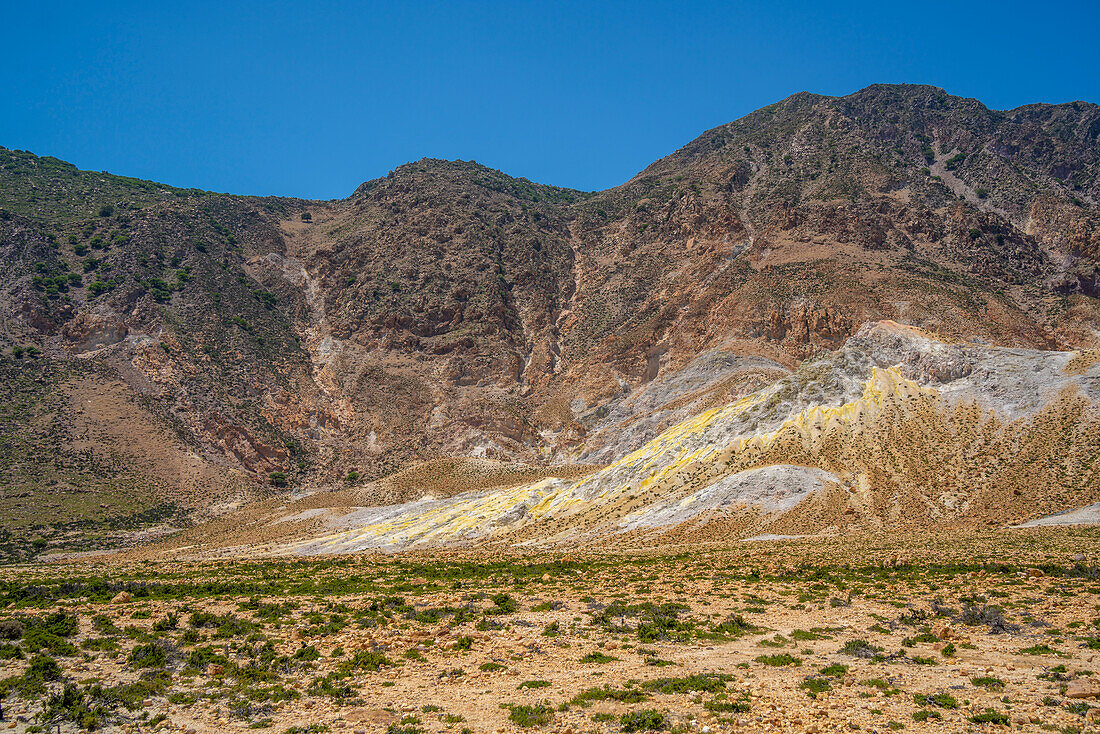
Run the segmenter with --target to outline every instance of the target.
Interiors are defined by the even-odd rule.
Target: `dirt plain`
[[[524,554],[505,548],[320,558],[189,562],[118,557],[7,567],[0,571],[0,678],[5,732],[63,731],[303,732],[608,732],[653,730],[678,732],[1001,731],[1081,732],[1095,725],[1100,684],[1092,682],[1100,653],[1100,532],[1092,528],[1034,528],[697,544],[624,552]]]

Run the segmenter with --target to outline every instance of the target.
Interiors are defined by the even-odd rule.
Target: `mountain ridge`
[[[1044,349],[1092,349],[1100,336],[1100,222],[1097,214],[1100,108],[1084,104],[1028,105],[1001,113],[927,86],[876,85],[843,97],[798,94],[711,130],[610,190],[583,192],[521,180],[472,162],[421,159],[361,185],[345,199],[326,201],[216,194],[76,169],[55,159],[0,149],[0,352],[10,374],[43,372],[21,386],[27,407],[3,425],[4,470],[15,494],[102,484],[86,453],[112,454],[114,427],[88,446],[57,417],[57,389],[76,403],[120,380],[144,416],[208,467],[206,487],[170,493],[178,522],[292,488],[340,489],[439,457],[472,457],[546,465],[617,452],[615,436],[651,437],[694,409],[740,398],[813,356],[837,349],[865,323],[893,319],[935,332],[945,339]],[[0,504],[28,533],[53,532],[32,512],[7,496]],[[133,487],[173,481],[147,468],[133,474]],[[114,500],[105,496],[103,523],[120,523]],[[130,466],[156,466],[155,457],[138,458]]]

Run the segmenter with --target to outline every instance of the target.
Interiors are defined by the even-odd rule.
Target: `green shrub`
[[[788,653],[759,656],[754,660],[765,665],[777,667],[782,666],[800,666],[802,662],[799,658],[793,656]]]
[[[355,689],[349,684],[345,682],[347,676],[338,672],[332,672],[324,676],[314,678],[307,689],[308,694],[319,696],[325,696],[337,699],[352,699],[355,695]]]
[[[314,661],[320,659],[320,653],[313,645],[303,645],[293,654],[293,659],[301,661]]]
[[[990,676],[979,676],[971,679],[972,684],[977,687],[983,687],[993,691],[1000,691],[1004,689],[1005,685],[1004,681],[998,678]]]
[[[85,650],[110,652],[119,649],[119,645],[117,641],[109,637],[101,637],[97,638],[88,638],[81,642],[80,647]]]
[[[747,713],[751,708],[751,704],[746,700],[737,701],[719,700],[712,700],[703,704],[705,709],[714,713]]]
[[[218,626],[219,621],[219,617],[212,613],[200,610],[192,613],[189,618],[188,623],[192,628],[213,628]]]
[[[554,710],[546,705],[539,704],[535,705],[511,705],[509,718],[512,722],[521,727],[527,728],[546,725],[552,721],[554,717]]]
[[[378,671],[382,665],[392,666],[393,662],[387,658],[382,653],[371,650],[362,650],[357,652],[350,660],[340,664],[342,668],[350,670],[357,670]]]
[[[45,651],[53,655],[69,656],[75,654],[77,650],[74,646],[60,636],[53,634],[42,628],[30,628],[23,638],[23,646],[28,650],[34,652]]]
[[[154,641],[147,644],[135,646],[131,652],[128,658],[129,663],[135,667],[140,668],[163,668],[167,662],[167,657],[164,649]]]
[[[693,674],[689,676],[678,678],[664,678],[648,681],[643,684],[643,689],[655,691],[666,694],[672,694],[694,692],[701,692],[714,693],[725,689],[728,675],[718,676],[711,676],[700,674]]]
[[[140,679],[134,682],[117,685],[105,691],[108,697],[131,711],[141,708],[145,699],[155,695],[162,695],[171,683],[171,675],[166,671],[144,672]]]
[[[970,722],[978,724],[989,723],[1007,726],[1010,724],[1010,718],[1006,715],[992,708],[988,708],[983,712],[969,717]]]
[[[874,657],[883,651],[883,648],[871,644],[861,639],[854,639],[846,642],[839,652],[841,654],[848,655],[853,657],[869,659]]]
[[[116,635],[121,634],[121,630],[116,626],[110,618],[101,614],[92,617],[92,624],[94,629],[101,634],[106,635]]]
[[[215,639],[225,639],[245,635],[255,630],[257,625],[247,620],[237,618],[230,614],[227,615],[217,618],[217,624],[214,636]]]
[[[649,699],[648,695],[644,692],[635,688],[617,689],[607,687],[603,688],[591,688],[577,694],[570,700],[570,704],[582,707],[587,707],[596,701],[613,700],[622,703],[638,703]]]
[[[752,632],[758,628],[747,621],[740,615],[734,614],[712,628],[712,632],[719,635],[734,637],[739,636],[747,632]]]
[[[663,714],[653,709],[636,711],[623,714],[620,718],[620,725],[623,732],[630,732],[660,730],[665,728],[665,718]]]
[[[69,637],[78,633],[78,620],[76,616],[62,611],[58,611],[39,618],[30,618],[26,623],[26,629],[31,630],[40,629],[48,633],[62,637]]]
[[[214,664],[225,666],[229,666],[229,660],[210,646],[197,647],[190,652],[186,662],[186,668],[192,670],[205,670],[209,665]]]
[[[799,688],[805,691],[810,698],[815,699],[820,693],[832,690],[832,685],[827,679],[823,678],[810,677],[805,679],[799,684]]]
[[[58,681],[62,679],[62,672],[60,667],[56,660],[48,656],[41,655],[37,655],[32,658],[25,675],[30,676],[45,681]]]
[[[50,693],[44,701],[40,720],[53,722],[70,721],[81,729],[90,730],[98,728],[106,723],[111,707],[101,687],[95,686],[89,689],[85,689],[72,683],[67,683],[61,690]]]
[[[1092,707],[1087,703],[1083,701],[1077,701],[1075,702],[1068,702],[1062,707],[1069,712],[1081,716],[1085,716]]]
[[[25,630],[24,626],[20,621],[13,619],[0,620],[0,639],[7,640],[17,640],[23,637]]]
[[[1006,621],[1002,607],[966,603],[958,618],[961,623],[971,626],[985,625],[989,627],[991,632],[996,633],[1010,632],[1015,628]]]
[[[515,613],[518,608],[517,604],[511,596],[505,593],[500,593],[493,596],[492,600],[496,607],[492,612],[496,614],[508,614]]]
[[[919,706],[935,706],[947,709],[954,709],[958,708],[957,700],[949,694],[945,693],[938,693],[936,694],[914,694],[914,703]]]
[[[166,617],[155,622],[152,628],[154,632],[160,632],[178,629],[179,615],[171,611]]]

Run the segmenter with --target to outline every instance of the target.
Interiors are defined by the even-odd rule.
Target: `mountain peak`
[[[518,178],[474,161],[451,160],[430,158],[423,158],[417,161],[406,163],[389,172],[386,176],[368,181],[358,187],[349,198],[357,198],[388,184],[429,189],[440,187],[470,189],[479,188],[493,191],[517,198],[540,200],[545,198],[570,199],[583,195],[581,191],[535,183],[525,178]]]
[[[742,401],[793,374],[813,382],[816,362],[825,358],[902,373],[832,372],[838,382],[820,385],[820,395],[843,395],[853,415],[868,408],[862,392],[918,394],[905,380],[961,379],[970,355],[990,346],[1045,351],[1043,372],[1088,370],[1100,327],[1100,114],[1093,105],[1031,106],[1003,114],[928,85],[875,85],[840,98],[802,92],[703,134],[619,187],[591,194],[535,183],[474,162],[423,158],[363,184],[347,199],[324,202],[212,194],[75,169],[51,158],[0,150],[0,373],[22,418],[0,426],[0,446],[33,448],[0,454],[14,492],[80,494],[72,506],[87,506],[89,486],[105,528],[122,495],[153,485],[142,512],[170,503],[180,518],[199,518],[239,496],[342,487],[353,477],[371,481],[424,460],[473,458],[511,465],[614,464],[686,420]],[[820,473],[779,469],[729,480],[721,492],[786,478],[804,488],[826,481]],[[373,483],[355,503],[414,498]],[[827,422],[849,416],[820,401],[802,406]],[[6,527],[36,527],[30,509],[4,517]],[[89,457],[122,457],[111,475]],[[766,431],[746,435],[752,446],[771,447]]]

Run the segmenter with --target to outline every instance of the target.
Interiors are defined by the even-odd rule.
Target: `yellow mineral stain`
[[[836,406],[813,406],[786,420],[773,432],[744,437],[722,445],[694,445],[710,427],[727,422],[764,401],[770,393],[766,389],[725,406],[711,409],[673,426],[642,447],[600,471],[576,482],[549,479],[479,496],[460,498],[436,507],[411,507],[407,512],[387,520],[301,542],[296,547],[346,548],[357,545],[403,544],[421,541],[450,542],[471,534],[481,537],[512,531],[530,522],[579,513],[626,494],[655,490],[659,494],[686,486],[691,491],[721,478],[731,457],[746,451],[764,452],[780,438],[800,437],[815,441],[828,431],[857,431],[867,427],[888,401],[902,401],[919,396],[936,398],[939,394],[904,377],[896,366],[886,369],[874,368],[858,399]],[[497,524],[497,519],[523,506],[527,509],[521,519],[509,525]],[[690,496],[682,501],[685,506],[693,501]]]

